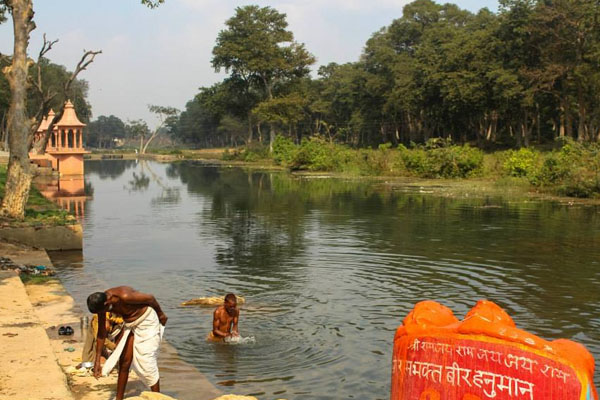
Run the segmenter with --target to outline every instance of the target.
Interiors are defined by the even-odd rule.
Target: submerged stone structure
[[[65,104],[63,116],[55,126],[46,147],[46,153],[43,155],[30,154],[31,160],[41,166],[48,164],[62,176],[84,175],[84,155],[90,153],[83,148],[83,129],[86,125],[79,120],[76,114],[73,104],[68,100]],[[40,140],[47,131],[55,114],[52,109],[49,114],[43,120],[34,138],[34,142]]]

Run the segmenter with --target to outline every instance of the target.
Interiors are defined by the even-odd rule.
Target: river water
[[[449,198],[394,188],[375,182],[296,178],[287,174],[205,166],[191,162],[167,164],[130,161],[86,161],[86,189],[92,197],[85,206],[83,260],[59,263],[63,282],[83,308],[85,297],[92,291],[123,284],[155,294],[169,318],[166,337],[183,359],[195,366],[224,392],[259,396],[263,399],[389,399],[392,343],[395,330],[416,302],[432,298],[453,309],[459,319],[481,298],[493,300],[506,309],[520,327],[548,339],[568,338],[581,342],[600,360],[600,207],[500,197],[474,198]],[[222,296],[229,291],[244,296],[248,302],[241,310],[240,329],[242,335],[256,336],[255,344],[232,346],[207,343],[205,338],[211,328],[211,309],[177,307],[182,301],[201,296]]]

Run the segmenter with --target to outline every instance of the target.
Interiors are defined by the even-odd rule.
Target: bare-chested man
[[[95,363],[93,371],[96,378],[109,374],[119,360],[119,365],[116,400],[122,400],[128,379],[130,367],[133,367],[136,373],[153,392],[160,392],[160,387],[157,360],[162,333],[167,321],[167,317],[153,295],[138,292],[127,286],[122,286],[109,289],[104,292],[94,293],[88,297],[87,304],[90,311],[98,315],[98,332]],[[123,335],[116,348],[102,368],[100,362],[105,339],[107,335],[105,321],[107,311],[122,317],[124,321],[124,330]]]
[[[214,311],[213,320],[213,329],[209,337],[210,340],[223,341],[228,338],[239,337],[238,325],[239,315],[239,310],[237,307],[237,299],[235,295],[230,293],[225,296],[224,303]]]

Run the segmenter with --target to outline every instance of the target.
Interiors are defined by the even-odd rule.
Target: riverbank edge
[[[302,171],[294,171],[266,160],[252,162],[248,161],[230,161],[213,157],[221,153],[214,151],[209,153],[212,157],[206,158],[206,154],[200,151],[200,156],[193,156],[194,151],[190,150],[180,154],[148,154],[140,155],[133,153],[117,153],[126,160],[149,160],[163,163],[188,161],[201,163],[206,166],[214,166],[226,168],[241,168],[253,171],[272,172],[284,172],[293,177],[304,179],[325,179],[329,178],[360,182],[372,182],[392,191],[401,191],[406,188],[415,193],[429,194],[452,198],[502,196],[520,197],[532,201],[552,201],[567,205],[581,205],[600,206],[600,198],[580,198],[557,195],[550,187],[538,187],[517,178],[495,177],[478,177],[458,179],[437,178],[422,178],[409,176],[363,175],[336,172]],[[95,153],[86,159],[97,160],[102,160],[102,156],[115,154],[111,153]]]
[[[84,315],[58,277],[44,280],[40,283],[24,284],[16,273],[9,271],[0,271],[1,300],[0,341],[3,349],[11,349],[0,353],[0,396],[5,394],[16,399],[30,399],[103,400],[111,397],[116,389],[116,372],[97,380],[87,374],[72,373],[79,362],[84,340],[80,325],[80,317]],[[46,251],[0,240],[0,254],[20,264],[42,265],[54,268]],[[160,379],[164,388],[168,388],[170,381],[183,381],[193,378],[195,390],[201,390],[198,400],[214,399],[222,394],[206,377],[189,364],[181,361],[188,369],[180,377],[174,372]],[[132,371],[127,389],[126,397],[138,395],[146,389]],[[58,326],[70,325],[76,333],[69,337],[57,335]],[[160,353],[178,357],[176,350],[164,341]]]

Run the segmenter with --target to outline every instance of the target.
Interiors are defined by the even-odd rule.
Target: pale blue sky
[[[30,50],[33,56],[40,48],[42,33],[61,40],[49,55],[51,59],[72,69],[85,49],[102,50],[103,54],[80,77],[90,81],[90,99],[94,116],[114,114],[124,120],[143,119],[155,124],[147,109],[146,104],[168,105],[183,109],[186,102],[196,94],[199,87],[208,86],[222,79],[223,75],[216,74],[210,65],[211,53],[218,31],[223,29],[225,20],[233,15],[235,7],[248,4],[269,5],[287,14],[290,27],[298,41],[304,42],[317,59],[317,66],[331,62],[343,63],[357,60],[366,41],[371,34],[400,16],[407,0],[274,0],[270,1],[200,0],[169,0],[158,9],[150,10],[140,5],[138,0],[34,0],[35,20],[38,28],[32,33]],[[460,7],[476,11],[484,6],[495,12],[499,3],[495,0],[455,0]],[[10,21],[0,26],[0,53],[12,53],[12,28]]]

